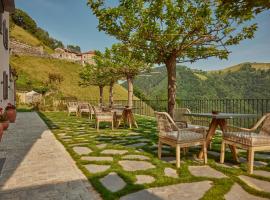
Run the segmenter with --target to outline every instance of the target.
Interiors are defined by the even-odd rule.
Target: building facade
[[[9,64],[9,14],[15,11],[15,7],[14,0],[0,0],[0,107],[5,108],[8,103],[16,104],[15,103],[15,81],[13,77],[11,68]]]
[[[94,51],[90,51],[82,53],[78,53],[65,48],[56,48],[55,51],[54,55],[53,53],[52,56],[53,58],[66,60],[79,63],[80,64],[84,66],[84,65],[89,64],[94,64],[93,55],[94,57],[95,53]]]

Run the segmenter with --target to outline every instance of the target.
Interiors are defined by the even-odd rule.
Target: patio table
[[[207,147],[209,146],[210,142],[216,131],[216,130],[218,127],[218,125],[223,132],[226,130],[227,125],[227,121],[228,119],[239,118],[254,118],[258,116],[255,114],[246,114],[226,113],[220,113],[216,114],[210,113],[187,113],[183,115],[189,116],[198,117],[212,118],[206,138]],[[239,162],[239,160],[237,156],[236,147],[230,145],[229,147],[233,154],[233,158],[238,162]],[[199,159],[202,159],[203,155],[203,151],[201,150],[198,156]]]

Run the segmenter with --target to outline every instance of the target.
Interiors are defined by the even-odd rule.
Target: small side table
[[[132,108],[126,108],[128,107],[124,108],[122,115],[122,118],[124,122],[124,124],[128,124],[130,129],[131,127],[132,129],[132,125],[134,125],[137,129],[138,127],[138,126],[134,117],[132,110]]]

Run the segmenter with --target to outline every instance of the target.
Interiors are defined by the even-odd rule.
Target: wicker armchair
[[[90,117],[88,118],[92,119],[92,116],[93,112],[91,107],[89,103],[84,102],[80,102],[78,105],[78,112],[79,116],[82,116],[83,113],[85,113]]]
[[[222,163],[224,163],[225,151],[225,145],[227,144],[236,146],[247,150],[248,154],[248,173],[252,174],[253,172],[254,154],[255,151],[269,151],[270,149],[270,113],[268,113],[263,116],[251,129],[236,127],[228,126],[227,130],[223,133],[223,138],[221,146],[221,150],[220,161]],[[256,133],[256,132],[260,126],[261,127],[258,133]]]
[[[67,105],[68,112],[68,116],[69,116],[73,113],[75,113],[76,117],[78,114],[78,102],[68,102]]]
[[[206,120],[196,119],[193,117],[189,116],[185,116],[185,114],[187,114],[191,113],[190,109],[186,108],[178,108],[174,109],[174,114],[173,119],[176,124],[180,129],[183,128],[203,128],[208,129],[209,121]],[[205,126],[198,125],[201,124]]]
[[[162,146],[164,144],[166,144],[176,148],[176,165],[178,169],[180,166],[180,148],[185,148],[191,146],[203,145],[204,158],[204,162],[206,165],[207,161],[207,152],[206,143],[205,139],[206,133],[205,129],[199,128],[193,128],[179,129],[178,127],[168,113],[164,112],[155,112],[156,118],[157,118],[158,132],[159,139],[158,144],[158,155],[159,159],[161,158]]]
[[[99,130],[99,123],[102,122],[111,122],[112,129],[113,131],[114,123],[113,116],[113,112],[109,111],[101,111],[103,110],[98,107],[94,106],[92,106],[93,112],[94,110],[95,117],[95,121],[96,121],[95,125],[97,129],[98,132]]]

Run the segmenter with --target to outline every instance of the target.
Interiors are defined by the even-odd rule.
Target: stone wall
[[[42,46],[36,47],[31,46],[27,44],[25,44],[21,42],[14,39],[11,39],[10,42],[10,54],[13,55],[26,55],[42,57],[50,57],[50,55],[48,53],[44,52],[44,50]]]

